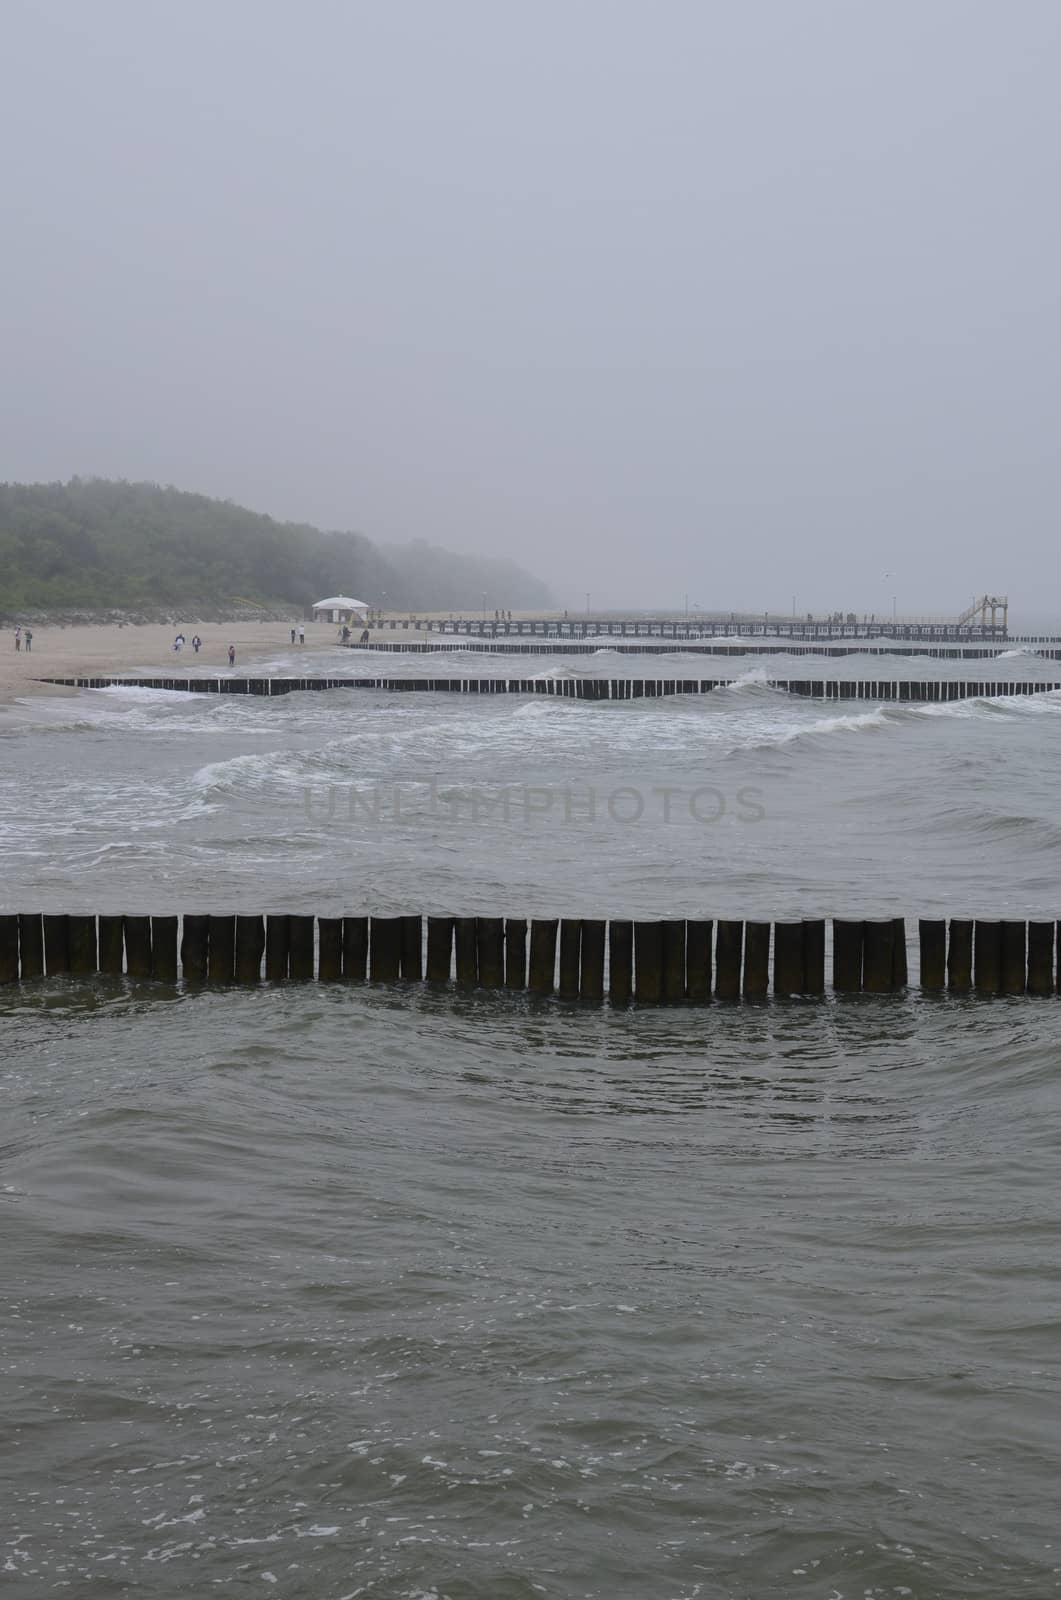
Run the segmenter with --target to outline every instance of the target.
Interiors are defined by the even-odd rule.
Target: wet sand
[[[179,654],[172,649],[176,630],[170,624],[61,626],[34,626],[31,653],[15,650],[13,628],[0,635],[0,705],[29,695],[70,693],[65,689],[34,681],[39,676],[97,676],[137,672],[142,668],[179,672],[192,665],[228,670],[228,645],[236,645],[236,667],[250,667],[254,661],[290,646],[290,623],[245,621],[236,623],[206,623],[184,629],[188,642]],[[320,649],[337,643],[337,626],[330,623],[306,623],[306,648]],[[204,644],[198,656],[193,652],[189,641],[197,631]]]

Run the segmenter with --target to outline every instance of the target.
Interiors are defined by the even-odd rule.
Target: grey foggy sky
[[[375,4],[241,0],[5,0],[3,11],[0,478],[146,477],[232,498],[278,516],[515,556],[550,581],[564,603],[716,606],[877,610],[955,609],[976,590],[1008,590],[1019,611],[1053,608],[1061,460],[1058,358],[1061,7],[1056,0],[749,0],[722,5],[690,0],[375,0]]]

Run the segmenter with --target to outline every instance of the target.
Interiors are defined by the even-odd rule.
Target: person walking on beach
[[[27,627],[25,631],[25,648],[27,653],[31,652],[33,634],[31,628]]]
[[[235,646],[231,643],[228,648],[228,659],[231,667],[235,664],[236,655]]]
[[[21,651],[22,633],[21,625],[15,628],[14,639],[16,653]]]
[[[292,625],[290,632],[290,641],[293,646],[296,641],[296,628]]]
[[[298,631],[298,641],[300,645],[304,645],[305,641],[305,625],[300,623]]]
[[[202,642],[200,637],[197,633],[193,638],[192,643],[193,650],[197,655],[200,650]]]

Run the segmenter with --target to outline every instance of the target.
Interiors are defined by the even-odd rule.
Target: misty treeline
[[[147,483],[74,478],[65,484],[0,484],[0,613],[13,614],[20,609],[75,608],[137,611],[176,606],[228,609],[249,601],[271,608],[302,607],[339,592],[389,610],[473,610],[485,604],[490,608],[550,608],[553,599],[545,585],[510,561],[451,553],[424,542],[382,547],[357,532],[325,532],[310,525],[280,522],[226,501]]]

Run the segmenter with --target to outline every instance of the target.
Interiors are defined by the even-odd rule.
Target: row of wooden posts
[[[542,919],[411,915],[330,917],[288,914],[149,916],[20,913],[0,915],[0,984],[54,976],[103,974],[166,982],[254,983],[289,979],[346,982],[456,981],[459,986],[518,990],[593,1003],[663,1003],[826,992],[826,921],[819,919],[795,921]],[[1054,921],[922,920],[919,925],[920,988],[991,993],[1055,992],[1055,948],[1061,950]],[[831,988],[836,992],[894,993],[908,986],[905,919],[833,920]]]
[[[353,689],[394,692],[443,692],[486,695],[507,694],[539,695],[589,701],[624,700],[681,695],[701,695],[732,686],[734,679],[611,679],[602,677],[513,679],[497,677],[446,678],[408,677],[319,677],[301,678],[181,677],[177,678],[47,678],[43,682],[85,689],[124,687],[217,694],[271,696],[318,690]],[[1010,679],[1001,681],[943,680],[836,680],[787,679],[766,681],[763,686],[799,697],[833,700],[865,700],[939,703],[974,698],[1031,695],[1061,690],[1061,682]]]

